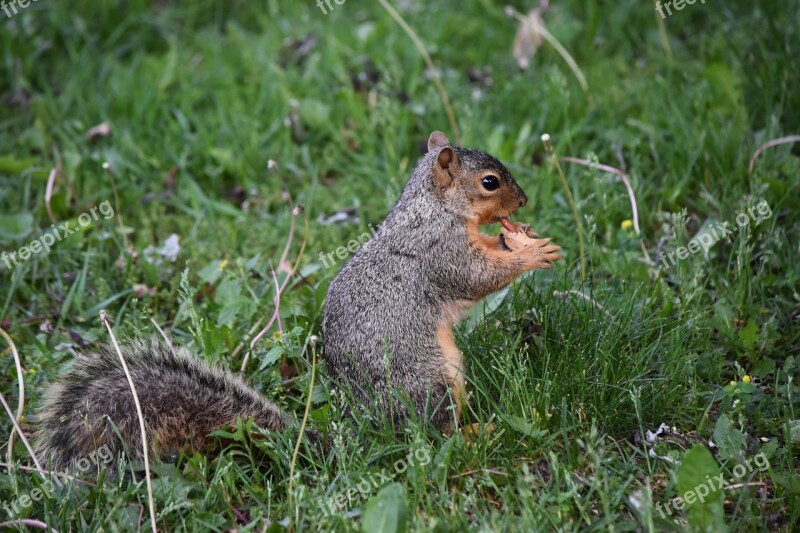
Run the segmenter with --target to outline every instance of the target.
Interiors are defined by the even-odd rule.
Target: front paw
[[[562,259],[562,255],[555,253],[562,248],[554,244],[549,244],[551,238],[531,238],[526,233],[518,232],[502,232],[501,235],[504,245],[513,253],[525,257],[527,269],[548,269],[553,267],[552,263]]]

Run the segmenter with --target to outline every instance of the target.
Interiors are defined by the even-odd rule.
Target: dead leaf
[[[287,261],[283,261],[278,265],[278,269],[277,272],[280,273],[288,273],[292,272],[293,268],[291,263]]]
[[[134,296],[139,299],[146,295],[151,296],[155,296],[155,292],[156,292],[154,287],[149,287],[144,284],[134,284],[132,288]]]
[[[100,137],[108,137],[111,133],[111,129],[109,123],[104,122],[89,129],[86,135],[87,139],[91,141],[96,139]]]
[[[360,219],[357,208],[347,208],[327,216],[321,213],[318,217],[318,222],[326,226],[333,225],[356,224],[356,225],[360,223]]]
[[[549,7],[549,0],[542,0],[537,7],[531,10],[523,19],[520,24],[514,40],[513,51],[513,55],[520,69],[525,70],[530,66],[530,61],[543,42],[543,38],[540,29],[545,27],[542,15],[545,10]],[[506,12],[512,16],[519,17],[513,7],[508,7]]]
[[[318,40],[315,34],[311,33],[300,39],[291,39],[286,41],[278,53],[279,63],[281,67],[285,68],[291,65],[296,66],[302,66],[310,56],[317,46]]]
[[[179,236],[176,234],[172,234],[167,238],[162,246],[157,248],[150,244],[143,252],[144,259],[151,264],[158,266],[162,261],[162,259],[171,262],[176,262],[180,251]]]

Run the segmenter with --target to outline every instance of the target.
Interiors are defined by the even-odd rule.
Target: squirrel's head
[[[445,204],[447,208],[469,219],[475,220],[480,225],[501,222],[505,227],[508,222],[508,217],[527,203],[527,197],[506,167],[494,157],[483,152],[452,146],[446,136],[440,131],[434,131],[430,136],[428,142],[428,151],[436,157],[433,166],[432,178],[435,193]]]

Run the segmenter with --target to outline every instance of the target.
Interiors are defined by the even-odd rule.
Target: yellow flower
[[[631,220],[627,219],[622,221],[621,226],[622,229],[625,230],[632,228],[633,224]]]
[[[742,377],[742,381],[745,383],[750,383],[751,381],[751,377],[748,375],[746,375]]]
[[[219,265],[219,269],[220,271],[225,269],[228,264],[228,260],[226,257]]]
[[[730,385],[733,386],[737,385],[736,384],[736,381],[732,380],[731,382],[730,380]]]
[[[280,340],[282,336],[282,332],[279,330],[278,330],[273,333],[273,338],[276,340]]]

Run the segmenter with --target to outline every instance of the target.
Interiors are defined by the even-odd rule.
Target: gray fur
[[[175,347],[175,352],[158,340],[125,342],[121,348],[139,396],[152,456],[172,457],[182,449],[204,450],[214,442],[208,435],[214,431],[234,424],[237,418],[252,418],[261,427],[277,431],[293,424],[294,420],[234,374],[211,366],[180,347]],[[106,445],[115,459],[122,451],[130,458],[140,458],[142,454],[140,427],[131,391],[114,346],[105,345],[96,352],[80,355],[67,374],[50,388],[35,421],[37,454],[52,470],[73,469],[77,462]],[[121,441],[108,421],[113,421],[122,436]]]
[[[465,190],[465,184],[458,183],[470,171],[490,170],[500,177],[516,207],[527,200],[509,172],[496,158],[482,152],[453,147],[459,163],[455,194],[447,197],[437,193],[432,177],[439,150],[426,154],[412,173],[400,197],[373,238],[357,251],[331,283],[324,306],[323,317],[324,357],[333,380],[344,393],[353,394],[344,409],[391,414],[392,423],[403,424],[410,416],[401,397],[408,395],[418,418],[444,430],[451,430],[455,420],[449,383],[444,374],[443,353],[437,341],[437,328],[447,316],[448,306],[455,302],[474,303],[494,290],[498,281],[485,279],[491,272],[486,257],[469,244],[466,217],[470,209],[468,193],[459,195],[458,190]]]

